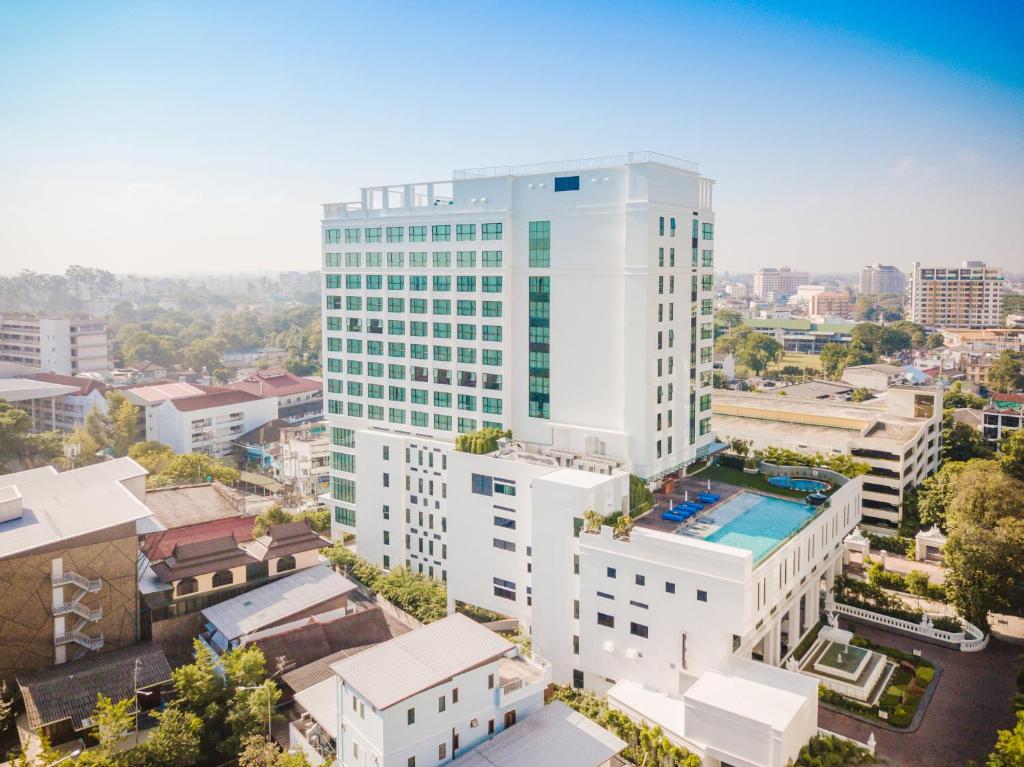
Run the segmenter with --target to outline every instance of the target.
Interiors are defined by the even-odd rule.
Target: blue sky
[[[691,159],[717,181],[718,263],[722,270],[749,271],[766,264],[848,272],[874,260],[909,267],[913,260],[953,263],[969,257],[1024,270],[1024,3],[487,3],[53,3],[8,3],[0,7],[0,270],[61,270],[71,262],[135,272],[317,268],[319,203],[356,198],[359,186],[445,178],[453,168],[594,156],[647,148]]]

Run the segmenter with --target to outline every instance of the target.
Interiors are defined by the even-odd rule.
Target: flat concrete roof
[[[28,401],[34,399],[53,398],[78,393],[78,387],[20,378],[18,379],[9,378],[0,380],[0,398],[12,402]]]
[[[786,730],[808,698],[794,692],[738,676],[725,674],[712,670],[706,672],[685,693],[686,700],[731,713],[748,720],[768,725],[780,732]]]

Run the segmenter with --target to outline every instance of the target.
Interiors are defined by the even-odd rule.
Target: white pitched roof
[[[123,480],[146,475],[146,471],[133,460],[125,457],[60,473],[50,466],[0,476],[0,488],[16,487],[22,498],[22,517],[0,523],[0,558],[13,556],[30,550],[126,523],[145,519],[151,516],[151,511],[122,484]]]
[[[333,738],[337,739],[338,703],[338,677],[331,677],[294,694],[294,700],[320,724],[329,734]]]
[[[625,748],[626,743],[588,718],[574,711],[560,701],[555,701],[454,761],[455,767],[597,767]]]
[[[341,595],[349,593],[356,588],[354,584],[325,565],[319,564],[202,610],[203,616],[230,641],[241,637]]]
[[[687,703],[697,703],[725,711],[749,720],[769,725],[775,730],[781,732],[786,730],[808,698],[796,692],[738,676],[729,676],[712,670],[704,673],[685,693]]]
[[[15,379],[0,379],[0,398],[13,402],[42,398],[56,397],[75,393],[79,390],[74,386],[38,381],[30,379]]]
[[[420,692],[431,688],[459,674],[502,656],[514,647],[512,643],[462,614],[454,614],[378,645],[332,665],[332,670],[378,709],[385,709]]]

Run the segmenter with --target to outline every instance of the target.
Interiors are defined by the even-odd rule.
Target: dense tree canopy
[[[1024,355],[1008,350],[1004,350],[997,359],[988,372],[987,381],[990,388],[997,392],[1013,392],[1024,387],[1024,374],[1022,374],[1022,366],[1024,366]]]

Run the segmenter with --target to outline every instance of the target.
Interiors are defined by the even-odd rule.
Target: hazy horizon
[[[60,272],[72,263],[139,275],[318,269],[320,203],[357,198],[361,186],[450,178],[451,169],[604,155],[649,149],[694,160],[716,182],[716,268],[740,273],[781,264],[815,272],[854,272],[866,263],[956,265],[968,259],[1020,270],[1024,252],[1024,6],[1003,3],[857,4],[651,3],[631,6],[582,4],[491,6],[477,4],[349,6],[317,2],[287,6],[264,3],[7,5],[0,10],[0,228],[0,269]]]

